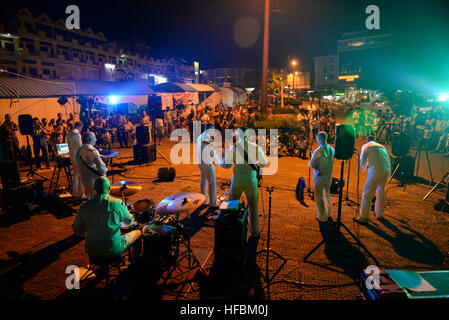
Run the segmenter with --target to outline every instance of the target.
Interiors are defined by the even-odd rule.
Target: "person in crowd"
[[[82,180],[86,195],[88,199],[92,199],[94,196],[94,184],[95,180],[99,177],[106,176],[107,170],[105,163],[102,160],[98,150],[95,148],[96,140],[96,135],[92,132],[88,132],[83,135],[83,144],[76,153],[76,158],[77,164],[80,170]]]
[[[126,206],[122,200],[113,197],[109,195],[110,187],[110,183],[108,179],[104,177],[99,177],[94,182],[95,196],[81,205],[72,226],[75,236],[83,236],[87,234],[85,244],[86,253],[91,257],[119,257],[125,252],[134,244],[139,245],[138,241],[143,233],[139,230],[134,230],[121,236],[120,223],[130,224],[134,221],[134,217],[130,214]]]
[[[3,161],[7,162],[11,162],[16,161],[17,157],[19,154],[19,145],[16,133],[19,129],[18,125],[11,120],[10,114],[5,114],[5,119],[0,128],[0,142],[1,148],[3,152]]]
[[[356,132],[356,137],[360,137],[359,136],[361,132],[360,123],[360,115],[357,109],[355,109],[352,115],[352,118],[353,122]]]
[[[40,154],[42,153],[42,160],[45,161],[46,167],[48,170],[50,167],[50,163],[48,153],[48,146],[46,138],[47,133],[45,129],[42,124],[36,116],[33,120],[33,131],[32,135],[34,156],[35,156],[36,169],[41,169],[41,158]]]
[[[368,168],[368,176],[363,191],[362,203],[359,217],[355,217],[354,220],[363,224],[369,223],[371,204],[374,194],[376,192],[375,214],[378,219],[384,219],[384,205],[385,185],[391,173],[391,162],[387,151],[384,146],[376,142],[374,136],[369,136],[367,139],[367,143],[362,146],[361,150],[360,163],[361,167],[365,172]]]
[[[327,142],[328,134],[322,131],[317,134],[317,141],[319,146],[312,154],[311,160],[309,162],[309,167],[314,169],[313,176],[314,199],[316,203],[317,219],[320,222],[326,222],[331,221],[331,207],[332,207],[330,195],[330,187],[332,178],[334,154],[334,150]]]
[[[160,146],[163,137],[164,135],[164,120],[161,118],[156,118],[155,121],[155,133],[156,137],[154,138],[159,141],[158,143]],[[192,123],[191,119],[188,123]]]
[[[72,196],[78,198],[83,198],[85,194],[84,189],[84,185],[81,178],[81,171],[79,166],[79,162],[76,157],[77,152],[82,145],[82,141],[81,134],[83,126],[82,122],[79,121],[74,123],[74,127],[68,134],[67,138],[67,142],[69,149],[69,154],[73,169],[73,177]]]
[[[240,200],[242,193],[245,192],[249,214],[249,224],[251,237],[257,242],[260,237],[259,223],[258,204],[259,193],[258,192],[258,172],[255,170],[261,170],[267,163],[264,153],[259,146],[249,141],[249,131],[247,127],[242,127],[238,129],[238,137],[239,141],[236,144],[226,151],[224,158],[221,159],[220,166],[227,169],[233,167],[233,175],[231,181],[229,200]]]

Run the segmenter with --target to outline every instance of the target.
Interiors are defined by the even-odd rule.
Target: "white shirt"
[[[364,171],[367,169],[370,171],[372,170],[376,172],[386,173],[390,174],[391,170],[391,164],[389,156],[387,150],[380,144],[376,142],[372,141],[363,145],[361,149],[360,165]]]
[[[217,158],[216,157],[215,150],[213,145],[213,141],[209,134],[205,131],[197,138],[197,155],[198,163],[200,164],[204,164],[213,165],[213,160],[217,163],[219,162]],[[207,152],[210,151],[209,155]],[[204,150],[207,148],[206,152]],[[204,153],[204,157],[203,159],[203,155]]]
[[[314,169],[314,173],[313,177],[314,181],[330,182],[332,178],[333,167],[334,155],[334,150],[331,146],[326,143],[326,144],[318,147],[312,154],[311,159],[308,164],[310,168]]]
[[[68,133],[67,138],[67,142],[69,150],[69,153],[71,157],[74,157],[76,153],[82,145],[82,142],[81,135],[78,129],[73,129]]]

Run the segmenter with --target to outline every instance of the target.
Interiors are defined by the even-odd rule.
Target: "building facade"
[[[368,89],[381,89],[393,82],[394,73],[391,68],[391,64],[394,60],[392,48],[393,48],[393,38],[391,33],[380,33],[373,31],[359,31],[361,32],[344,33],[338,43],[337,52],[339,63],[339,86],[355,86]]]
[[[95,33],[89,28],[83,30],[67,29],[62,18],[54,23],[45,13],[35,17],[27,8],[21,8],[14,17],[14,26],[0,25],[0,68],[15,73],[35,78],[71,80],[103,80],[112,81],[126,79],[151,79],[157,84],[164,81],[185,82],[194,82],[194,72],[193,65],[183,61],[177,61],[173,58],[169,59],[158,59],[151,57],[151,48],[143,44],[122,44],[115,42],[109,42],[102,32]]]
[[[338,59],[338,55],[332,55],[319,57],[314,58],[315,85],[315,89],[320,90],[331,89],[337,87],[338,83],[339,67]]]
[[[257,69],[245,68],[219,68],[215,69],[202,70],[201,73],[202,82],[209,84],[215,84],[221,86],[228,84],[230,86],[239,86],[243,87],[245,84],[247,79],[255,73]]]

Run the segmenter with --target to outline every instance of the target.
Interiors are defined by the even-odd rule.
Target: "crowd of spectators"
[[[376,136],[376,140],[385,144],[391,144],[393,139],[393,134],[396,132],[404,134],[412,138],[410,142],[434,152],[442,152],[446,157],[449,156],[449,113],[446,109],[438,107],[428,108],[424,108],[414,107],[409,115],[400,115],[395,113],[391,108],[375,111],[359,109],[354,110],[352,114],[352,120],[357,132],[357,136],[364,137],[373,134]]]

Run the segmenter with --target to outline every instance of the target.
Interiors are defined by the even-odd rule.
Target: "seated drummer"
[[[108,179],[103,176],[95,180],[94,189],[96,193],[94,197],[86,202],[80,207],[77,215],[72,227],[75,235],[82,236],[87,232],[86,243],[86,252],[91,257],[116,257],[122,255],[136,240],[140,238],[142,234],[140,230],[135,230],[121,236],[120,223],[123,222],[129,225],[134,219],[121,199],[113,198],[109,195],[110,183]]]

